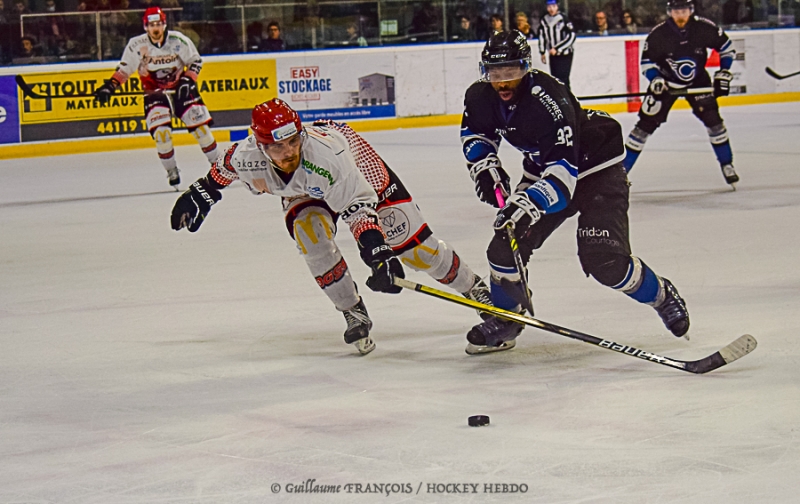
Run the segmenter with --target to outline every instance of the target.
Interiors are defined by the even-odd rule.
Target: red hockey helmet
[[[251,127],[256,139],[259,143],[269,145],[292,137],[302,132],[302,124],[299,115],[287,103],[280,99],[275,98],[254,107],[252,114]]]
[[[166,25],[167,20],[166,15],[160,7],[154,6],[156,7],[150,7],[145,10],[143,17],[143,24],[146,29],[148,25],[151,21],[152,22],[160,21]]]

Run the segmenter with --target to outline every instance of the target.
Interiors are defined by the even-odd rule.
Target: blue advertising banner
[[[0,76],[0,144],[20,143],[20,131],[19,114],[17,92],[17,87],[14,76]]]

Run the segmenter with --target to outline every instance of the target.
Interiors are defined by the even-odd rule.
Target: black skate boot
[[[169,185],[173,187],[177,192],[181,181],[178,168],[174,168],[167,169]]]
[[[677,337],[681,337],[687,334],[690,325],[689,316],[685,303],[672,283],[667,278],[662,278],[665,298],[659,305],[654,307],[667,328]]]
[[[739,177],[735,171],[732,164],[726,164],[721,167],[722,173],[725,179],[726,183],[730,184],[735,191],[735,183],[739,182]]]
[[[489,316],[484,322],[475,326],[468,332],[467,336],[468,344],[465,350],[467,354],[472,355],[507,350],[513,348],[516,344],[515,338],[521,333],[524,327],[521,323],[506,320],[495,316]]]
[[[473,285],[470,290],[461,294],[466,298],[487,305],[493,306],[490,289],[478,275],[475,275]],[[490,316],[490,315],[477,309],[478,314],[486,321]]]
[[[362,355],[368,354],[375,348],[375,344],[369,336],[369,332],[372,327],[372,323],[362,299],[356,305],[349,309],[342,312],[347,322],[348,326],[344,334],[344,339],[347,344],[353,344]]]

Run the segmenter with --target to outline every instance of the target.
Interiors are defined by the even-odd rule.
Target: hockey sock
[[[625,145],[626,149],[626,156],[622,163],[627,173],[630,171],[641,153],[650,134],[638,127],[635,127],[631,133],[630,133]]]
[[[622,282],[612,287],[613,288],[620,291],[639,302],[653,306],[660,304],[664,298],[663,288],[661,279],[642,261],[638,257],[632,256],[626,275]]]
[[[507,292],[501,285],[501,280],[506,279],[511,282],[520,282],[520,277],[519,273],[515,267],[505,267],[496,265],[490,263],[491,272],[490,281],[490,287],[493,305],[506,310],[519,312],[521,307],[519,303],[514,299],[513,295]]]
[[[415,247],[400,254],[400,260],[406,266],[418,271],[423,271],[436,281],[451,288],[460,293],[469,292],[473,285],[475,274],[471,269],[458,255],[455,251],[444,242],[431,235]]]
[[[153,137],[155,141],[158,154],[164,168],[169,171],[169,170],[177,168],[171,133],[173,132],[169,126],[160,126],[153,132]]]
[[[707,128],[709,138],[717,158],[721,166],[732,164],[732,151],[728,137],[727,130],[723,124],[711,128]]]
[[[192,134],[197,141],[210,163],[214,163],[217,159],[218,155],[217,148],[217,144],[213,135],[208,125],[202,125],[192,131]]]

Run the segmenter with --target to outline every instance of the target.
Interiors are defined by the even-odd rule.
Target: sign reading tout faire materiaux
[[[143,107],[143,95],[137,94],[130,95],[114,94],[108,105],[102,105],[90,96],[113,73],[113,69],[34,74],[26,74],[25,79],[36,94],[47,96],[41,99],[19,96],[20,129],[22,142],[115,135],[146,132]],[[206,62],[198,80],[198,88],[214,119],[214,127],[239,126],[249,123],[250,114],[254,105],[277,96],[276,83],[276,65],[274,60],[256,60],[244,62]],[[120,88],[119,93],[137,93],[142,90],[138,77],[134,75]],[[184,125],[177,119],[173,121],[173,127],[179,128]]]

